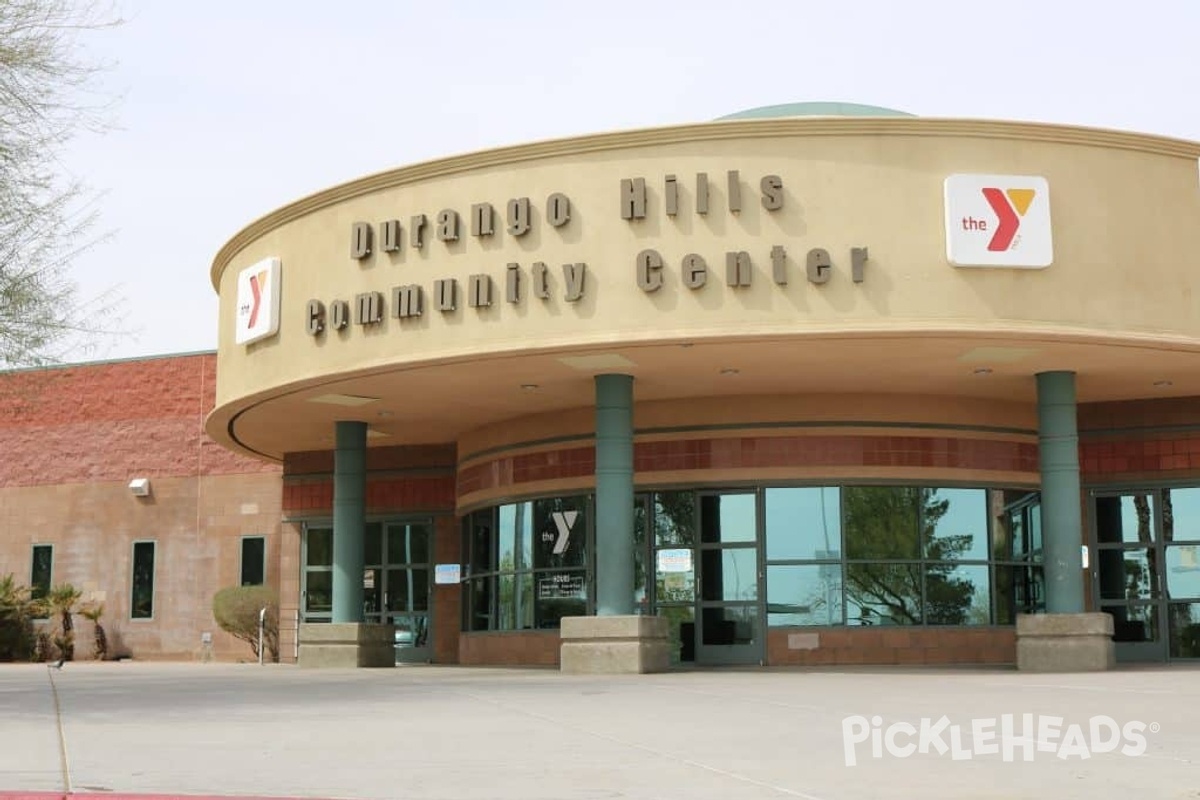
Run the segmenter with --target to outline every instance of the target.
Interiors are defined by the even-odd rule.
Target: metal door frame
[[[703,666],[765,664],[766,653],[765,584],[765,569],[763,540],[764,506],[761,487],[746,488],[706,489],[696,491],[694,517],[696,526],[693,559],[695,567],[695,601],[694,610],[695,664]],[[705,580],[702,554],[707,550],[752,549],[755,553],[756,600],[752,601],[704,601],[703,596]],[[748,495],[754,500],[754,535],[750,541],[733,543],[703,543],[703,499],[706,497]],[[755,639],[751,645],[704,645],[703,640],[703,611],[707,608],[743,607],[754,607]]]

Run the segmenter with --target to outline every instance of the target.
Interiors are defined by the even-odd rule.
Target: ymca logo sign
[[[255,342],[273,335],[278,331],[280,300],[280,259],[268,258],[240,271],[238,277],[236,300],[236,343],[240,345]]]
[[[947,257],[952,265],[963,267],[988,267],[1045,268],[1053,262],[1053,253],[1048,182],[1040,176],[1016,176],[957,174],[947,177],[944,184]]]
[[[579,514],[577,510],[561,512],[552,512],[552,518],[558,533],[551,552],[555,555],[561,555],[565,553],[569,546],[572,532]]]

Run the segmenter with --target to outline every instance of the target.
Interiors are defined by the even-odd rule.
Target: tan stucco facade
[[[1200,145],[1156,137],[1076,128],[996,122],[898,118],[796,118],[727,122],[601,135],[489,151],[381,173],[305,198],[250,225],[220,252],[211,271],[221,299],[217,403],[207,428],[217,440],[278,460],[287,451],[328,449],[335,419],[360,418],[372,424],[372,446],[458,441],[466,453],[494,427],[528,417],[546,434],[547,414],[573,429],[571,411],[591,407],[592,374],[613,370],[634,374],[645,411],[687,397],[807,397],[806,404],[845,410],[844,396],[877,395],[864,406],[885,408],[901,395],[938,417],[966,403],[1019,402],[1028,418],[1035,372],[1076,371],[1081,402],[1200,395],[1200,373],[1192,366],[1200,341],[1190,265],[1200,251],[1200,187],[1196,176]],[[1054,259],[1046,269],[961,268],[947,262],[942,181],[955,173],[1043,176],[1050,186]],[[234,344],[237,272],[269,256],[283,265],[279,333],[256,344]],[[352,319],[342,331],[306,332],[308,301],[348,301]],[[622,180],[645,179],[645,218],[622,218]],[[396,319],[392,289],[413,284],[423,290],[421,316]],[[355,322],[357,295],[381,292],[382,320],[370,326]],[[532,208],[528,233],[508,233],[507,203],[528,197]],[[744,251],[750,259],[749,285],[727,286],[726,254]],[[660,288],[639,287],[639,253],[661,255]],[[494,235],[472,235],[473,206],[486,202],[495,209]],[[357,260],[351,253],[354,223],[367,223],[373,232],[372,254]],[[701,288],[686,288],[684,259],[692,253],[704,259],[708,277]],[[832,262],[824,284],[807,279],[808,252],[826,250]],[[490,306],[469,307],[472,274],[491,278]],[[459,215],[457,241],[439,241],[437,216],[446,208]],[[457,280],[456,309],[438,311],[435,281]],[[379,399],[357,408],[307,402],[329,393]],[[569,220],[555,228],[547,199],[557,192],[569,199]],[[384,221],[401,224],[399,251],[383,253]],[[708,175],[708,213],[697,214],[698,172]],[[412,246],[413,216],[426,215],[423,247]],[[677,213],[667,215],[668,176],[677,179]],[[852,248],[867,248],[858,283],[852,273]],[[735,171],[741,209],[731,212],[729,172]],[[509,270],[519,275],[516,302],[509,302]],[[544,285],[534,271],[539,261],[548,269]],[[562,265],[577,265],[572,287]],[[751,415],[771,402],[746,404]]]

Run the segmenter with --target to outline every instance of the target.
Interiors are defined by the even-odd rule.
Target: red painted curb
[[[16,792],[0,790],[0,800],[317,800],[313,798],[297,798],[227,795],[158,794],[140,794],[105,792],[101,793],[87,792]]]

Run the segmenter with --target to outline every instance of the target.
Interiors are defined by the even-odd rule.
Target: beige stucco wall
[[[1200,251],[1199,145],[1152,137],[1046,126],[914,119],[785,119],[742,121],[605,135],[499,150],[383,173],[301,201],[250,226],[221,251],[212,270],[220,295],[217,415],[223,424],[243,402],[321,378],[410,365],[468,360],[536,350],[561,351],[633,342],[718,340],[846,333],[892,336],[906,332],[1055,337],[1152,342],[1174,349],[1200,347],[1200,326],[1190,264]],[[1044,175],[1052,193],[1054,264],[1045,270],[952,268],[947,262],[943,215],[943,180],[954,172]],[[270,255],[282,259],[282,322],[278,336],[247,346],[234,345],[236,272]],[[349,300],[364,291],[382,291],[389,306],[381,325],[312,337],[305,332],[307,301]],[[621,178],[645,177],[651,208],[645,220],[625,221],[619,211]],[[390,288],[407,284],[423,286],[425,309],[420,319],[392,319]],[[506,201],[528,195],[536,208],[532,231],[518,240],[503,231]],[[649,294],[636,285],[635,258],[646,247],[662,254],[664,286]],[[755,264],[751,287],[725,286],[725,252],[746,249]],[[804,254],[813,247],[829,249],[835,264],[833,279],[821,286],[805,280]],[[351,225],[361,220],[376,225],[375,253],[359,263],[350,256]],[[497,209],[497,235],[486,239],[470,236],[471,205],[488,201]],[[491,308],[465,308],[468,275],[487,272],[494,282]],[[586,293],[577,303],[563,301],[562,263],[586,263]],[[697,291],[681,286],[680,261],[689,252],[705,257],[709,283]],[[458,211],[463,231],[458,242],[449,245],[433,238],[434,216],[445,207]],[[459,309],[448,314],[434,310],[433,282],[444,277],[459,280]],[[399,257],[380,252],[378,223],[393,217],[404,224],[404,241]],[[560,191],[572,200],[571,221],[557,230],[545,223],[545,198]],[[770,174],[781,176],[785,194],[783,209],[768,212],[760,202],[759,179]],[[528,294],[529,269],[536,260],[550,266],[552,300],[540,300]],[[504,300],[505,266],[518,262],[526,281],[526,295],[515,306]],[[693,213],[693,188],[698,171],[710,175],[712,208],[705,217]],[[672,219],[663,214],[663,180],[670,173],[680,179],[680,214]],[[426,246],[418,252],[408,242],[409,217],[420,212],[430,217]],[[773,283],[769,253],[775,244],[788,249],[788,285]],[[740,171],[743,211],[726,210],[726,170]],[[849,276],[851,247],[869,247],[865,281],[856,285]]]

